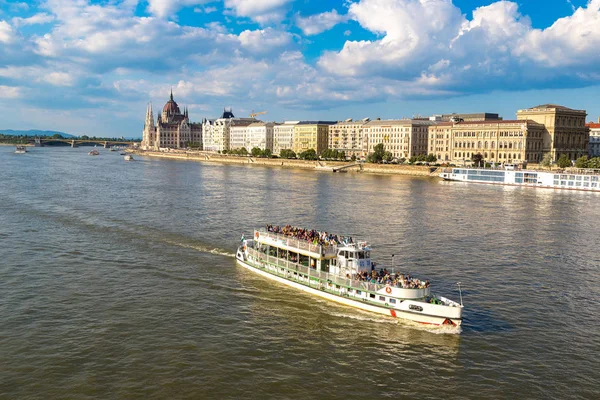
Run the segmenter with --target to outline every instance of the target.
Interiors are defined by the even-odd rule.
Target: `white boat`
[[[15,154],[23,154],[27,153],[27,150],[25,146],[16,146]]]
[[[99,155],[99,154],[98,150],[94,149],[92,149],[88,154],[88,155],[92,155],[94,156]]]
[[[383,268],[376,268],[370,257],[371,249],[366,242],[353,243],[319,244],[263,229],[254,231],[253,239],[243,239],[236,253],[237,263],[246,268],[260,275],[311,294],[349,306],[395,318],[399,318],[432,325],[456,327],[462,324],[462,294],[460,304],[444,297],[437,297],[432,294],[429,282],[416,279],[409,276],[391,272]]]
[[[444,170],[439,176],[445,180],[467,182],[518,186],[576,190],[593,191],[600,191],[600,175],[597,170],[576,170],[564,172],[554,172],[530,170],[519,169],[513,165],[507,165],[503,169],[463,168],[458,167]]]
[[[134,159],[132,155],[131,154],[127,154],[124,156],[124,160],[127,161],[134,161]]]

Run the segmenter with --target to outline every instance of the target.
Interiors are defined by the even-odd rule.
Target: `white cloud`
[[[44,76],[43,80],[55,86],[72,86],[75,80],[74,76],[66,72],[51,72]]]
[[[212,6],[208,6],[204,7],[195,7],[193,11],[196,13],[201,13],[208,14],[216,12],[218,10],[216,7]]]
[[[233,10],[234,14],[239,17],[247,17],[259,23],[264,24],[272,22],[280,22],[285,16],[287,10],[286,6],[294,0],[224,0],[224,4],[226,8]]]
[[[276,48],[282,48],[288,45],[292,42],[292,35],[287,32],[282,32],[271,28],[267,28],[263,30],[245,30],[239,34],[238,38],[242,46],[253,52],[261,53],[271,51]]]
[[[21,95],[21,89],[18,87],[0,85],[0,98],[10,99],[14,99],[20,97]]]
[[[18,27],[18,26],[42,24],[50,23],[50,22],[54,21],[55,17],[46,13],[38,13],[28,18],[24,18],[18,17],[13,18],[13,24]]]
[[[10,24],[5,21],[0,21],[0,42],[7,43],[11,43],[14,39],[14,32]]]
[[[338,24],[346,21],[349,17],[338,14],[337,10],[333,9],[333,11],[325,12],[307,17],[301,17],[299,15],[296,19],[296,23],[305,35],[315,35],[330,29]]]
[[[206,3],[211,0],[148,0],[148,11],[152,14],[160,18],[165,18],[170,16],[181,9],[185,7],[200,5]]]

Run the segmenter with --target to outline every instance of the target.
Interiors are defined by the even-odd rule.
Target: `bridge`
[[[48,143],[64,143],[68,144],[72,147],[77,147],[83,144],[89,144],[100,145],[106,148],[117,145],[122,146],[131,146],[135,144],[139,144],[139,141],[125,141],[117,140],[95,139],[79,139],[57,138],[33,138],[28,141],[37,146],[42,146]]]
[[[351,169],[349,168],[358,167],[360,171],[361,170],[363,169],[363,163],[361,162],[358,162],[354,163],[346,165],[340,167],[336,167],[332,168],[333,172],[345,172],[346,169]]]

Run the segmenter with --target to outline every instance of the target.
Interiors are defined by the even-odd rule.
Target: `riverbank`
[[[263,158],[224,155],[215,153],[193,151],[181,152],[177,151],[165,152],[141,151],[137,150],[132,152],[138,155],[160,158],[183,160],[199,162],[229,164],[239,164],[270,167],[302,169],[319,171],[340,172],[356,172],[378,174],[388,174],[422,176],[430,176],[435,175],[438,167],[386,164],[359,163],[350,161],[345,162],[333,161],[312,161],[295,159]]]

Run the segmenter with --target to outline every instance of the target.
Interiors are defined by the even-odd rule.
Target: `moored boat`
[[[305,230],[300,232],[311,232],[307,235],[295,236],[289,232],[298,232],[298,228],[290,228],[286,235],[276,226],[274,229],[255,230],[252,239],[243,239],[235,254],[238,264],[262,276],[317,296],[343,304],[390,317],[404,319],[426,324],[452,326],[458,327],[462,322],[462,295],[460,304],[447,298],[432,294],[429,281],[422,280],[382,268],[377,268],[370,256],[372,248],[365,242],[354,242],[351,237],[341,239],[337,236],[328,236],[323,241],[323,233]]]
[[[520,169],[516,166],[512,165],[508,165],[501,169],[492,169],[461,167],[444,169],[440,176],[443,180],[467,182],[532,187],[575,190],[592,191],[600,191],[600,174],[598,170],[588,170],[550,171],[541,171]]]

